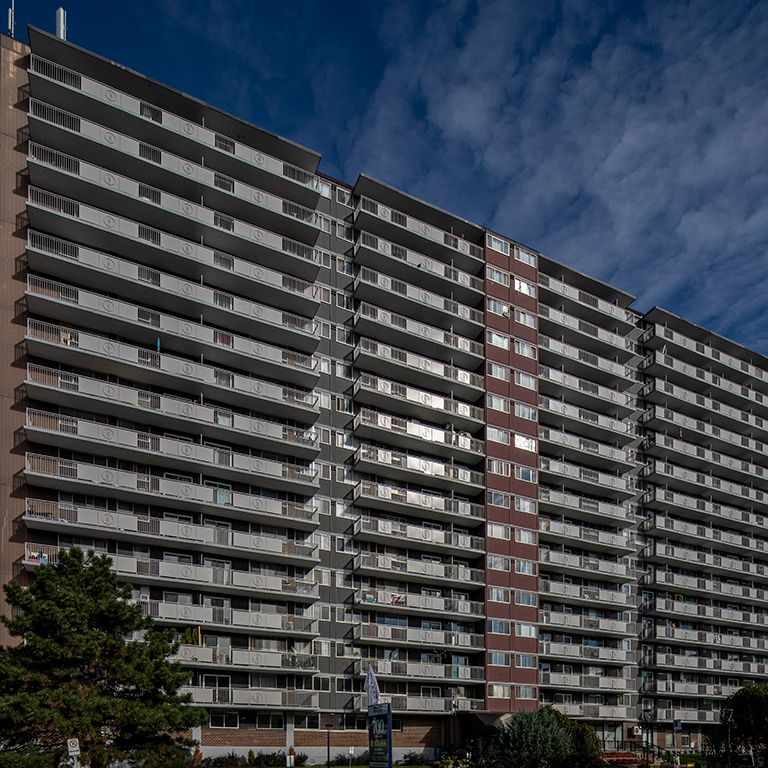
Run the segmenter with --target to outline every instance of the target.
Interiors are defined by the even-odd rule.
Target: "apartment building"
[[[2,579],[26,578],[65,547],[79,546],[106,553],[147,614],[178,630],[193,701],[209,709],[209,723],[196,734],[205,753],[294,747],[316,759],[367,747],[365,675],[372,666],[395,715],[395,753],[440,750],[511,713],[546,703],[593,724],[608,748],[627,741],[695,747],[730,691],[765,674],[763,521],[768,360],[660,309],[639,313],[631,295],[364,174],[350,185],[319,172],[320,155],[34,28],[28,46],[3,36],[0,63],[2,183],[2,392]]]

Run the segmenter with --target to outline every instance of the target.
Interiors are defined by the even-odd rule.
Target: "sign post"
[[[72,761],[75,768],[79,768],[79,757],[81,753],[80,750],[79,739],[75,738],[69,738],[67,741],[67,748],[68,756]]]
[[[369,768],[392,768],[392,719],[391,704],[373,704],[368,707],[369,756]]]

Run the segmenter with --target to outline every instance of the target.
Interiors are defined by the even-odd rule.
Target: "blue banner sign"
[[[369,768],[392,768],[392,721],[391,704],[374,704],[368,707],[369,757]]]

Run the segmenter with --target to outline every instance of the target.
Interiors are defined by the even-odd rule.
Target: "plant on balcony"
[[[187,731],[207,719],[203,710],[188,706],[189,697],[177,694],[179,687],[188,681],[188,674],[168,658],[177,650],[172,631],[158,629],[136,604],[129,603],[130,588],[118,585],[108,557],[75,549],[60,552],[56,564],[39,565],[28,589],[13,580],[4,587],[13,616],[0,618],[12,636],[22,641],[17,646],[0,649],[0,751],[26,757],[32,764],[42,756],[50,756],[52,765],[62,764],[66,754],[66,738],[79,738],[82,762],[93,768],[102,768],[118,762],[150,768],[180,765],[192,745]]]

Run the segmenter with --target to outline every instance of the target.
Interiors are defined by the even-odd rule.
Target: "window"
[[[520,590],[516,590],[515,595],[515,601],[517,605],[535,607],[537,604],[537,595],[533,592]]]
[[[515,404],[515,415],[520,418],[535,421],[538,419],[537,410],[535,407],[523,403],[517,402]]]
[[[509,494],[498,491],[488,491],[487,496],[487,502],[489,505],[503,508],[509,508],[510,506],[511,498]]]
[[[511,686],[507,684],[492,683],[488,685],[488,698],[511,698]]]
[[[509,603],[511,598],[511,590],[506,588],[496,587],[488,587],[488,598],[490,601],[504,603]]]
[[[210,714],[210,718],[209,723],[211,728],[231,728],[235,729],[239,727],[239,719],[238,712],[221,711],[217,712],[213,710]]]
[[[526,685],[517,685],[516,688],[516,699],[537,699],[536,689],[534,686]]]
[[[520,340],[515,340],[515,352],[520,355],[526,357],[533,359],[536,359],[537,355],[537,351],[534,345]]]
[[[336,410],[342,413],[353,414],[353,407],[352,400],[349,398],[341,396],[337,396],[335,399]]]
[[[515,248],[515,259],[520,261],[531,266],[536,267],[537,259],[535,255],[519,248]]]
[[[490,619],[488,622],[488,633],[510,635],[510,622],[505,620],[497,619]]]
[[[488,664],[496,666],[510,666],[510,653],[499,651],[492,651],[488,653]]]
[[[533,483],[537,482],[537,471],[532,468],[519,465],[515,467],[515,477],[520,480]]]
[[[343,326],[336,326],[336,341],[340,343],[347,344],[351,344],[352,342],[351,338],[352,334],[351,330]]]
[[[508,256],[510,247],[509,243],[487,232],[486,239],[486,243],[487,247],[502,253]]]
[[[523,544],[536,545],[536,532],[532,530],[524,528],[517,528],[515,531],[515,540],[519,543]]]
[[[503,476],[509,476],[511,473],[511,466],[510,462],[497,459],[493,459],[489,458],[487,461],[487,471],[491,474],[495,474]]]
[[[516,666],[519,668],[537,668],[537,661],[535,655],[525,654],[516,654]]]
[[[494,346],[509,350],[510,346],[510,336],[488,329],[486,338],[488,343]]]
[[[533,560],[520,559],[515,560],[515,569],[516,573],[524,575],[536,575],[536,564]]]
[[[487,405],[489,409],[495,410],[507,413],[509,413],[511,408],[511,401],[507,398],[493,394],[488,394],[487,399]]]
[[[523,497],[515,497],[515,510],[521,512],[532,514],[537,514],[537,503],[534,499]]]
[[[511,527],[500,523],[487,523],[487,533],[488,537],[493,538],[507,540],[511,539]]]
[[[320,337],[326,339],[331,339],[331,327],[330,323],[326,322],[320,322],[319,326],[320,332]]]
[[[507,430],[489,426],[487,429],[487,440],[507,445],[509,445],[511,441],[511,433]]]
[[[536,287],[532,284],[528,282],[515,277],[514,282],[515,290],[528,296],[535,298],[536,296]]]
[[[487,372],[490,377],[496,378],[505,381],[510,381],[511,369],[504,365],[489,361],[487,367]]]
[[[536,378],[529,374],[525,373],[521,371],[515,371],[515,383],[519,386],[530,389],[535,390],[536,388]]]
[[[510,558],[494,554],[487,554],[487,568],[491,570],[506,571],[511,570],[511,562]]]
[[[515,448],[528,451],[536,451],[537,442],[534,438],[519,434],[515,434],[514,444]]]
[[[510,284],[510,274],[508,273],[490,266],[486,266],[486,276],[488,280],[508,287]]]
[[[493,298],[488,298],[487,303],[487,308],[490,313],[496,314],[505,317],[510,317],[510,305]]]
[[[536,317],[531,313],[519,309],[515,309],[515,321],[520,324],[533,328],[537,327],[536,326]]]
[[[515,628],[515,632],[516,636],[520,637],[537,638],[537,629],[536,625],[524,623],[516,623]]]

